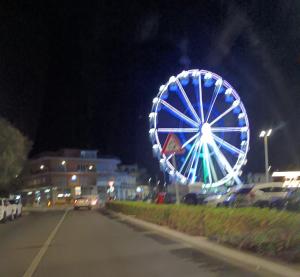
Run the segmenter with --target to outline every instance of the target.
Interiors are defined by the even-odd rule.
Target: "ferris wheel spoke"
[[[157,131],[159,133],[192,133],[199,132],[199,129],[197,128],[158,128]]]
[[[211,126],[217,122],[226,115],[234,109],[239,104],[233,104],[233,105],[221,114],[211,122],[209,123]]]
[[[203,145],[203,141],[201,136],[198,149],[198,153],[197,154],[198,158],[196,159],[196,163],[195,167],[193,171],[192,182],[195,182],[196,178],[197,178],[196,173],[197,171],[200,158],[201,149]]]
[[[167,102],[161,99],[161,104],[163,104],[170,112],[175,114],[180,118],[188,123],[194,127],[198,127],[199,125],[198,123],[187,116],[178,110],[170,104]]]
[[[209,154],[208,159],[209,157],[209,163],[211,164],[211,168],[212,178],[214,181],[218,181],[217,175],[215,169],[214,164],[212,160],[212,158]]]
[[[185,101],[193,116],[195,120],[199,123],[201,122],[201,121],[196,112],[188,97],[187,96],[187,95],[180,82],[178,79],[179,78],[176,78],[176,82]]]
[[[200,146],[201,148],[202,140],[202,136],[201,138],[197,140],[197,144],[193,153],[193,154],[189,168],[188,173],[188,179],[190,175],[194,172],[195,172],[196,168],[193,167],[195,160],[196,158],[196,162],[197,164],[197,160],[200,160],[198,159],[197,159],[199,148]]]
[[[242,184],[241,183],[241,182],[237,175],[233,169],[229,162],[219,148],[216,143],[212,138],[209,142],[211,146],[212,146],[214,150],[216,155],[216,159],[218,159],[220,164],[222,164],[227,172],[232,176],[238,185]]]
[[[209,119],[211,113],[216,100],[219,93],[219,91],[222,85],[222,80],[220,79],[218,79],[217,83],[220,80],[221,83],[216,85],[215,86],[212,99],[210,103],[207,116],[206,121],[207,123]]]
[[[238,154],[242,154],[242,155],[246,154],[244,152],[233,145],[226,141],[213,134],[212,133],[212,137],[213,137],[215,141],[219,142],[222,147],[223,147],[223,146],[229,150]]]
[[[185,149],[187,145],[197,138],[199,135],[198,133],[192,137],[188,140],[182,145],[181,149]],[[175,154],[176,153],[172,153],[172,154],[168,156],[167,160],[170,160]]]
[[[193,144],[186,157],[179,171],[179,173],[181,173],[185,166],[195,146],[196,146],[197,140],[193,143]]]
[[[203,104],[202,89],[201,72],[199,75],[199,100],[200,104],[199,102],[200,105],[199,105],[201,120],[201,122],[204,122],[204,117]]]
[[[245,129],[242,129],[246,127],[211,127],[211,132],[242,132],[243,130]]]
[[[206,166],[209,182],[209,184],[212,184],[212,179],[210,166],[209,157],[209,152],[207,143],[204,143],[203,146],[203,150],[204,158],[205,168]],[[205,175],[205,172],[204,173]]]

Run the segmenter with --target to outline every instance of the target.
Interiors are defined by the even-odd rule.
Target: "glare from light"
[[[271,134],[272,132],[272,129],[269,129],[267,133],[268,138]]]
[[[77,175],[73,174],[75,175],[72,175],[71,179],[72,181],[76,181],[77,179]]]
[[[66,161],[64,159],[61,163],[61,165],[65,165],[66,163]]]
[[[43,170],[44,169],[44,165],[42,165],[44,164],[40,165],[40,170]]]
[[[90,165],[89,168],[89,170],[92,170],[93,169],[93,165]]]
[[[57,196],[59,198],[61,198],[65,195],[63,193],[59,193]]]
[[[50,191],[50,189],[45,189],[44,191],[45,193],[49,193]]]
[[[20,195],[16,195],[15,199],[18,200],[22,197]]]

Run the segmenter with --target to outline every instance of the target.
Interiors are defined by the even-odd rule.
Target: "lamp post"
[[[264,146],[265,164],[265,175],[266,181],[268,184],[269,180],[269,166],[268,149],[268,138],[271,134],[272,133],[272,129],[267,129],[269,130],[262,130],[260,133],[259,137],[264,139]]]

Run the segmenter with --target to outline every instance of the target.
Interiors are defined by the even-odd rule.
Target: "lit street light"
[[[268,138],[271,134],[272,133],[272,129],[268,129],[270,130],[263,130],[261,131],[259,136],[260,138],[264,138],[264,145],[265,163],[265,175],[266,181],[268,184],[269,180],[269,166],[268,149]]]
[[[40,170],[43,170],[44,169],[44,165],[42,165],[44,164],[40,165]]]

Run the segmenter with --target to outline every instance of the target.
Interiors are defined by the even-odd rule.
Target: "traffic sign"
[[[178,154],[182,154],[184,153],[184,149],[182,149],[182,146],[178,137],[174,134],[170,133],[170,135],[169,133],[162,149],[162,154],[174,154],[172,153]]]

